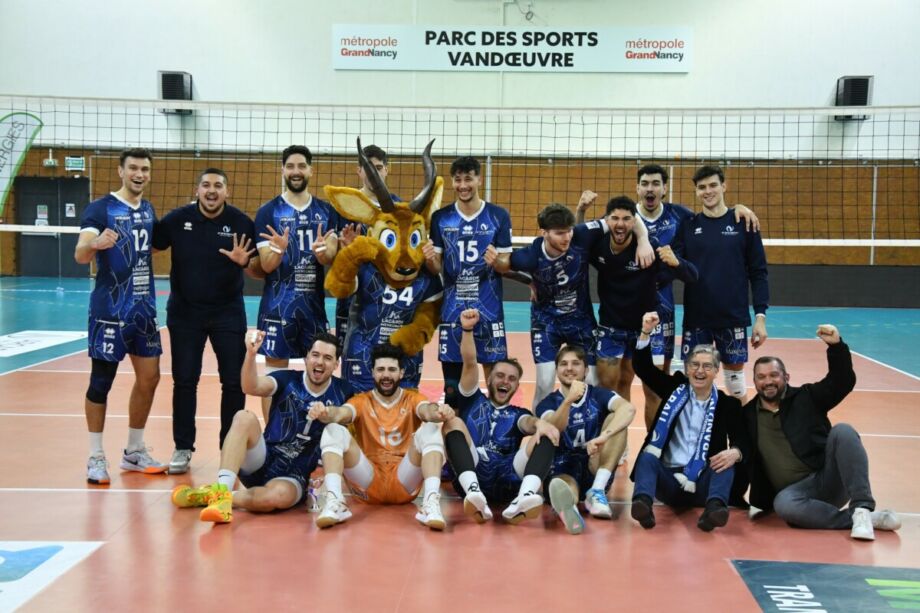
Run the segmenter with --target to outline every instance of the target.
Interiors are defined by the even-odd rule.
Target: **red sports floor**
[[[728,526],[707,535],[696,528],[697,509],[678,514],[656,505],[658,527],[646,532],[630,519],[628,467],[619,469],[611,492],[617,517],[612,521],[588,520],[582,536],[569,536],[547,508],[542,519],[511,527],[498,521],[480,527],[464,516],[456,499],[445,503],[448,530],[433,533],[415,522],[413,506],[369,507],[352,500],[353,520],[321,532],[303,507],[268,516],[236,511],[231,525],[200,523],[196,510],[177,509],[170,503],[169,491],[179,483],[202,484],[216,479],[219,382],[209,348],[199,392],[198,448],[188,475],[152,476],[118,472],[117,459],[126,438],[126,401],[132,382],[129,366],[123,366],[110,397],[105,446],[113,467],[111,487],[92,487],[85,483],[86,436],[82,405],[90,363],[84,352],[0,376],[0,541],[102,542],[97,549],[44,587],[21,607],[24,611],[124,610],[253,611],[436,611],[601,610],[658,611],[761,610],[730,561],[744,559],[920,568],[920,491],[914,471],[920,464],[920,380],[857,355],[857,389],[831,414],[834,422],[847,421],[860,431],[869,454],[872,485],[879,507],[899,511],[904,525],[898,533],[878,532],[873,543],[851,541],[848,532],[795,531],[774,517],[751,524],[745,512],[733,510]],[[818,379],[825,373],[824,346],[820,341],[770,339],[769,351],[783,356],[796,385]],[[172,451],[170,412],[172,382],[168,358],[162,361],[162,374],[146,436],[155,457],[166,462]],[[422,389],[434,398],[440,391],[440,369],[430,344]],[[637,454],[645,431],[638,416],[629,432],[631,459]],[[529,354],[527,334],[510,334],[511,355]],[[534,374],[529,364],[517,402],[529,405]],[[642,407],[641,386],[633,386],[633,403]],[[258,400],[250,397],[247,408],[258,413]],[[0,563],[0,604],[4,595],[3,571]],[[163,329],[166,356],[169,336]]]

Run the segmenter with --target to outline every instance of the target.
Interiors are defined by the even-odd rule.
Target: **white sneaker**
[[[143,448],[132,452],[124,451],[120,467],[122,470],[126,470],[140,472],[148,474],[158,474],[167,472],[168,466],[155,460],[149,455],[148,448]]]
[[[478,488],[474,489],[471,488],[464,499],[464,512],[475,520],[479,524],[485,523],[493,518],[493,514],[488,504],[486,497]]]
[[[612,519],[612,511],[607,498],[603,490],[592,488],[586,494],[585,507],[592,517],[600,519]]]
[[[110,478],[107,470],[108,463],[104,456],[91,456],[88,461],[87,466],[87,481],[92,484],[99,485],[106,485],[110,484]]]
[[[447,526],[440,507],[440,493],[436,492],[430,494],[425,498],[418,511],[415,517],[421,523],[434,530],[442,530]]]
[[[544,500],[542,496],[536,493],[528,491],[514,499],[502,513],[503,518],[510,523],[514,525],[528,519],[533,519],[539,516],[542,512],[542,507]]]
[[[190,462],[192,455],[192,451],[184,449],[176,449],[173,453],[169,463],[168,472],[170,474],[182,474],[188,471]]]
[[[345,502],[337,497],[333,494],[327,493],[325,497],[325,503],[320,514],[317,517],[315,521],[316,526],[322,529],[344,522],[353,516]]]
[[[577,508],[577,504],[578,500],[572,490],[566,482],[559,478],[553,478],[549,485],[549,495],[551,504],[554,510],[559,516],[563,522],[567,531],[571,534],[575,535],[583,533],[585,523]]]
[[[852,512],[852,521],[851,538],[862,540],[875,540],[872,518],[872,514],[867,508],[859,507]]]
[[[901,528],[901,522],[897,514],[893,511],[886,509],[871,512],[871,522],[874,529],[889,531],[895,531]]]

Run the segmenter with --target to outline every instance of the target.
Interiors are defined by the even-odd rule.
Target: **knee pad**
[[[735,371],[724,369],[723,374],[724,378],[725,388],[729,395],[733,396],[740,399],[744,399],[747,393],[746,386],[745,375],[743,370],[739,371]]]
[[[444,444],[440,424],[438,423],[426,422],[421,425],[413,435],[414,445],[417,451],[423,456],[427,453],[437,451],[444,455]]]
[[[351,436],[345,427],[336,423],[331,423],[324,427],[320,442],[320,448],[323,453],[329,452],[340,456],[344,456],[344,452],[348,449],[350,442]]]
[[[89,387],[86,393],[86,398],[92,402],[98,404],[106,404],[108,395],[116,375],[118,367],[118,363],[101,360],[93,358],[92,363]]]

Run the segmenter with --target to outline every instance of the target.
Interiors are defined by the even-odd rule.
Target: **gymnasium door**
[[[36,231],[20,233],[18,244],[18,271],[21,276],[64,277],[89,277],[89,266],[75,263],[73,255],[79,234],[60,234],[41,231],[42,226],[78,226],[83,211],[89,202],[89,179],[84,177],[78,178],[62,177],[58,178],[20,177],[15,180],[14,188],[16,207],[16,223],[35,227]]]

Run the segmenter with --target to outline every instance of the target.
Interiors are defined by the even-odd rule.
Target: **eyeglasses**
[[[698,370],[702,369],[704,372],[709,372],[715,369],[715,365],[711,363],[702,363],[695,361],[691,361],[687,365],[688,370]]]

